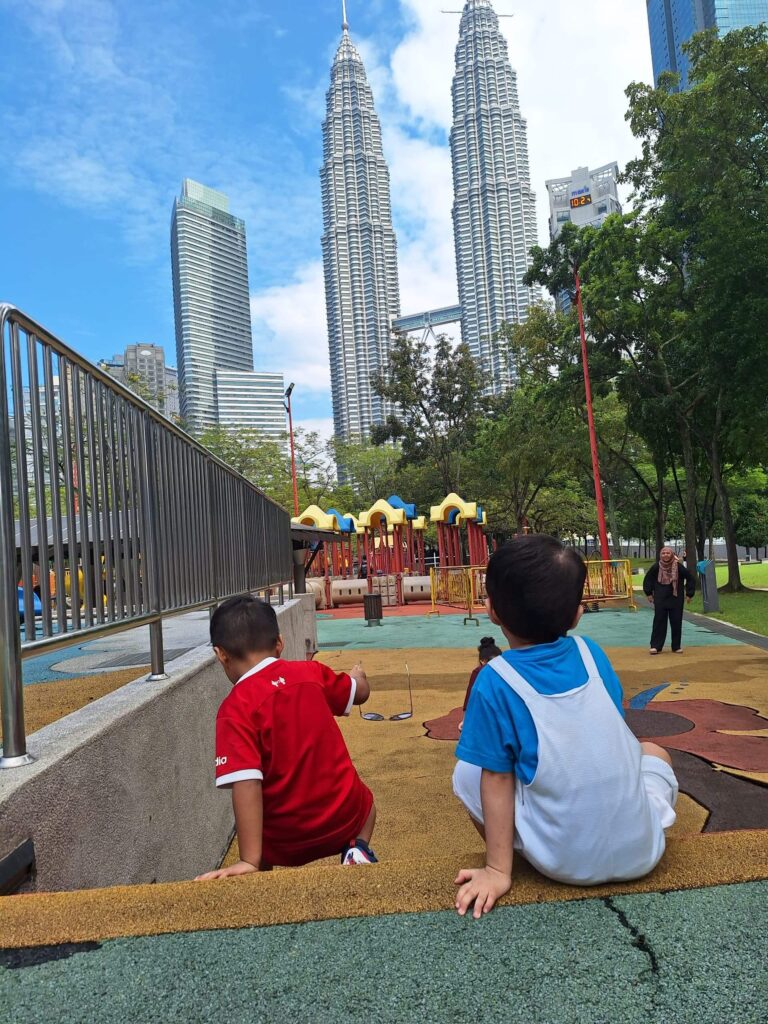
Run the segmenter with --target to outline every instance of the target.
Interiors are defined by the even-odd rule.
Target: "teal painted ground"
[[[480,626],[464,625],[462,615],[421,616],[417,615],[385,617],[382,627],[367,627],[361,612],[361,619],[335,619],[318,615],[318,639],[322,649],[345,647],[352,649],[381,648],[386,649],[411,648],[466,648],[476,646],[483,635],[495,635],[500,645],[503,639],[500,629],[492,625],[486,615],[479,615]],[[603,647],[648,647],[651,633],[652,612],[642,607],[637,612],[609,610],[584,615],[576,633],[589,636]],[[683,646],[736,645],[738,641],[722,636],[686,621],[683,627]]]
[[[676,1024],[764,1024],[768,1019],[768,963],[763,942],[768,928],[768,882],[687,892],[500,909],[481,922],[462,920],[450,912],[111,941],[89,951],[61,950],[0,953],[0,999],[4,1020],[18,1024],[91,1024],[196,1022],[223,1024],[340,1024],[369,1021],[378,1024]]]

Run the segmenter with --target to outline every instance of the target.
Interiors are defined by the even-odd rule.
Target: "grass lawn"
[[[768,588],[768,562],[750,563],[742,564],[740,568],[742,583],[747,587],[759,588],[764,587]],[[728,572],[726,565],[718,565],[716,569],[718,584],[720,587],[727,582]]]
[[[768,588],[768,560],[761,563],[742,563],[740,568],[742,583],[749,588]],[[718,585],[722,586],[727,583],[728,575],[727,564],[717,564],[716,569]],[[655,559],[631,559],[632,569],[640,568],[646,571],[655,563]]]
[[[768,592],[755,591],[738,594],[720,593],[720,613],[714,614],[711,617],[763,635],[768,635]],[[768,562],[761,563],[747,563],[741,565],[741,577],[743,585],[749,588],[768,587]],[[728,573],[726,564],[716,566],[718,585],[723,586],[727,583]],[[702,599],[699,591],[688,609],[703,615]],[[647,570],[655,562],[646,560],[632,560],[632,566]],[[641,580],[635,577],[634,583],[636,591],[641,589]]]
[[[708,616],[763,635],[768,634],[768,592],[760,592],[755,591],[733,594],[720,592],[720,613]],[[703,614],[701,594],[698,592],[691,604],[687,606],[688,610]]]

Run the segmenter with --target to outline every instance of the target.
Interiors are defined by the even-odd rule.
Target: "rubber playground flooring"
[[[7,898],[0,903],[0,942],[17,949],[0,958],[0,992],[16,1009],[8,1020],[131,1020],[209,1020],[225,1011],[250,1021],[340,1021],[369,1015],[380,1021],[466,1020],[535,1022],[768,1021],[768,981],[763,943],[768,908],[768,788],[768,654],[686,626],[686,654],[647,657],[650,615],[644,612],[588,615],[582,629],[605,646],[624,684],[630,725],[670,747],[684,792],[665,856],[655,873],[636,883],[585,890],[549,883],[518,858],[513,888],[502,907],[482,923],[459,921],[451,910],[456,869],[482,863],[482,843],[452,796],[450,783],[461,702],[480,636],[500,633],[488,624],[464,627],[460,617],[389,619],[381,630],[353,620],[320,620],[321,660],[341,670],[362,657],[373,686],[369,709],[389,716],[409,709],[405,664],[411,673],[415,717],[405,722],[367,722],[355,714],[341,724],[353,758],[375,793],[379,815],[373,844],[382,863],[373,868],[343,869],[333,862],[210,884],[190,883]],[[69,1018],[52,1012],[56,1003],[71,1007]],[[397,644],[385,632],[400,630]]]
[[[264,928],[141,937],[74,947],[0,952],[0,991],[5,1019],[14,1024],[40,1024],[45,1021],[109,1024],[240,1021],[244,1024],[347,1024],[363,1020],[390,1024],[765,1024],[768,965],[762,941],[768,927],[768,892],[760,883],[685,892],[503,908],[480,922],[459,919],[453,912],[408,914]]]
[[[482,636],[495,635],[500,642],[502,635],[483,612],[477,614],[478,625],[464,624],[464,616],[459,613],[434,615],[416,614],[418,606],[412,606],[406,615],[386,613],[381,626],[366,626],[360,609],[354,618],[346,608],[344,617],[325,613],[318,614],[318,640],[321,650],[340,649],[354,650],[439,648],[466,649],[477,645]],[[633,647],[647,650],[651,629],[651,617],[647,608],[641,608],[636,612],[621,610],[604,610],[584,615],[575,633],[589,636],[603,647]],[[701,627],[685,621],[683,628],[683,643],[686,648],[739,643]]]

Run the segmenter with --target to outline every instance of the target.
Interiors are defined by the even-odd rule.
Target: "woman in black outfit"
[[[666,639],[668,623],[671,627],[672,649],[673,653],[682,653],[681,643],[684,599],[690,601],[694,596],[696,588],[695,576],[677,559],[672,548],[664,547],[660,553],[658,562],[649,570],[644,579],[643,588],[654,608],[654,616],[650,649],[651,656],[662,652]]]

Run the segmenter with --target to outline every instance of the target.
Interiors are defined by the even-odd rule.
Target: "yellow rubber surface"
[[[455,743],[426,738],[422,722],[443,716],[462,703],[467,678],[475,662],[474,651],[366,651],[364,659],[374,690],[368,708],[389,716],[409,708],[403,668],[407,659],[412,674],[415,715],[406,722],[367,722],[355,711],[341,726],[358,770],[375,795],[379,815],[372,844],[381,862],[373,867],[343,868],[332,862],[212,883],[181,883],[65,893],[11,897],[2,901],[2,943],[12,946],[88,941],[121,936],[267,925],[325,919],[446,909],[452,906],[454,877],[459,868],[482,863],[482,842],[450,790]],[[590,898],[611,894],[687,889],[768,878],[768,831],[701,833],[708,813],[694,801],[682,796],[678,808],[678,821],[670,832],[667,852],[657,870],[639,882],[586,890],[557,884],[540,877],[518,857],[512,891],[504,902],[513,904]],[[673,689],[684,684],[686,698],[698,697],[698,685],[716,699],[759,707],[767,703],[765,684],[768,656],[742,647],[710,647],[687,651],[683,658],[643,659],[639,651],[620,647],[608,652],[630,697],[665,680]],[[353,666],[357,652],[325,652],[321,659],[339,669]]]
[[[435,853],[441,845],[436,840],[429,857],[410,858],[369,867],[350,868],[314,866],[210,883],[185,883],[6,898],[2,901],[3,946],[18,947],[92,941],[125,936],[208,930],[447,909],[453,907],[453,877],[460,866],[480,866],[483,857],[477,852],[458,857]],[[501,903],[508,905],[594,898],[614,894],[667,891],[768,878],[768,846],[762,833],[742,833],[672,839],[662,863],[651,876],[631,884],[583,889],[550,883],[518,860],[512,891]]]
[[[139,678],[150,671],[149,666],[105,672],[100,674],[32,685],[25,688],[24,693],[25,717],[27,733],[31,734],[100,698]]]

